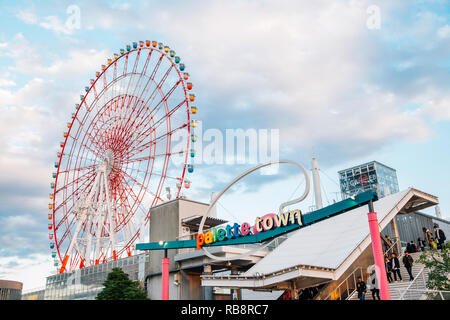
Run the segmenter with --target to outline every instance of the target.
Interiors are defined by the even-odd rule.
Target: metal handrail
[[[444,300],[446,299],[443,297],[443,293],[445,294],[449,294],[450,296],[450,291],[440,290],[436,290],[422,289],[409,289],[409,291],[418,292],[418,293],[422,293],[426,294],[427,293],[438,293],[443,301]],[[396,289],[396,291],[400,291],[400,289]],[[403,299],[404,298],[400,299],[403,300]]]
[[[335,293],[338,289],[339,291],[339,297],[340,295],[340,287],[345,283],[347,283],[347,292],[348,290],[348,285],[347,281],[350,276],[355,274],[354,273],[358,270],[361,269],[361,273],[360,273],[362,276],[362,267],[358,267],[344,280],[337,286],[335,290],[334,290],[329,294],[325,300],[328,300],[334,292]],[[400,239],[398,239],[392,243],[392,245],[383,252],[383,255],[385,255],[393,248],[399,243],[401,243]],[[353,291],[348,294],[347,298],[351,296],[356,289],[356,287]],[[354,283],[356,283],[356,279],[354,279]]]
[[[362,267],[358,267],[352,271],[334,290],[323,300],[329,300],[329,299],[339,288],[339,297],[341,297],[340,291],[340,287],[345,283],[349,284],[347,282],[350,277],[353,276],[354,280],[354,283],[356,283],[356,280],[355,275],[356,271],[360,270],[360,272],[361,276],[363,272]],[[349,297],[356,289],[349,293],[348,294]],[[348,290],[348,284],[347,286],[347,292]]]
[[[411,291],[415,289],[411,289],[412,286],[416,284],[418,279],[419,279],[419,276],[424,276],[425,265],[419,272],[414,279],[403,292],[400,296],[400,300],[404,300],[404,297],[407,292],[411,290]],[[424,280],[425,282],[425,279]]]
[[[45,290],[47,288],[44,286],[38,286],[40,287],[29,288],[31,289],[22,290],[22,295],[26,295],[31,293],[35,293],[36,292]]]
[[[393,243],[389,248],[385,250],[383,254],[385,255],[400,242],[401,244],[401,240],[399,239],[397,239],[397,240],[393,242]]]

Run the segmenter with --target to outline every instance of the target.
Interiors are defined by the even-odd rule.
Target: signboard
[[[160,250],[171,249],[194,248],[201,249],[205,247],[229,245],[236,245],[252,243],[260,243],[275,238],[279,236],[321,221],[346,212],[378,199],[377,195],[374,191],[370,190],[357,195],[353,198],[349,198],[338,202],[318,210],[303,215],[300,210],[292,210],[278,215],[270,214],[256,218],[254,226],[250,227],[248,223],[228,225],[221,228],[214,228],[203,233],[196,234],[195,239],[190,240],[164,241],[136,244],[136,250]]]
[[[253,226],[246,222],[241,225],[235,222],[233,226],[228,225],[223,228],[214,228],[210,231],[204,233],[199,233],[196,238],[197,242],[196,248],[199,249],[205,244],[212,244],[216,242],[220,242],[246,236],[253,234],[257,234],[261,232],[270,230],[274,228],[286,226],[290,224],[296,224],[301,227],[302,223],[302,216],[300,210],[293,210],[278,215],[272,214],[268,214],[261,218],[257,217]]]
[[[364,190],[363,188],[367,186],[372,186],[378,184],[377,177],[374,171],[366,173],[356,174],[354,176],[346,177],[341,177],[340,181],[341,191],[348,194],[352,193],[356,193],[360,192]]]

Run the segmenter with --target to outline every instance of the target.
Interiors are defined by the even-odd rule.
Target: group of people
[[[420,251],[424,251],[427,244],[430,249],[441,249],[446,239],[445,233],[440,229],[438,225],[434,225],[434,237],[428,229],[424,227],[423,231],[425,235],[425,241],[418,237],[418,243],[417,247],[413,240],[407,244],[406,249],[402,258],[402,262],[409,275],[410,281],[414,280],[414,277],[412,273],[412,268],[414,261],[410,254],[410,253],[417,252],[420,247]],[[402,281],[402,277],[400,271],[400,262],[395,253],[391,253],[391,258],[385,257],[385,266],[388,282],[398,281]],[[373,271],[367,280],[374,300],[380,300],[378,279],[377,278],[375,270]],[[365,296],[367,291],[367,284],[363,281],[362,277],[358,277],[356,288],[359,300],[365,300]],[[394,277],[394,281],[392,277],[392,273]]]
[[[402,277],[400,271],[400,262],[395,253],[392,253],[391,258],[385,257],[385,265],[387,276],[388,282],[390,283],[394,281],[402,281]],[[379,289],[379,285],[375,270],[373,270],[367,281],[369,285],[372,295],[373,300],[380,300]],[[407,271],[411,281],[415,279],[412,274],[412,268],[414,261],[412,257],[410,256],[408,251],[405,251],[405,254],[402,259],[402,262]],[[362,279],[362,277],[358,277],[357,282],[356,289],[358,293],[358,298],[361,300],[365,300],[365,296],[367,291],[367,285]],[[394,280],[392,280],[392,273],[394,276]]]
[[[425,235],[425,239],[418,238],[418,242],[419,246],[422,251],[425,251],[425,247],[427,246],[431,249],[437,249],[441,250],[442,249],[442,245],[445,243],[446,239],[445,233],[441,230],[437,224],[435,224],[434,227],[434,238],[432,233],[427,228],[423,227],[422,229]]]

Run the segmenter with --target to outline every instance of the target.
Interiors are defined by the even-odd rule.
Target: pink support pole
[[[375,263],[377,277],[380,288],[380,296],[381,300],[390,300],[390,295],[387,277],[383,252],[381,243],[380,234],[377,216],[376,212],[369,212],[368,215],[369,226],[371,237],[373,252]]]
[[[163,258],[162,263],[162,300],[169,300],[169,258]]]

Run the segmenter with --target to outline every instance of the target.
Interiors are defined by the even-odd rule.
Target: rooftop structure
[[[355,166],[338,172],[342,199],[344,199],[368,190],[372,190],[378,193],[379,198],[399,192],[399,187],[397,177],[396,170],[377,161],[370,162]]]

